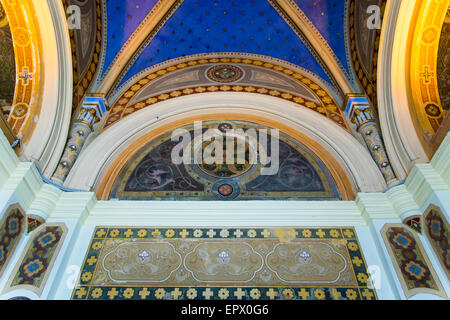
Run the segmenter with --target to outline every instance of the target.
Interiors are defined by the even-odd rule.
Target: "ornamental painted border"
[[[337,123],[347,131],[349,131],[347,122],[340,109],[337,103],[327,89],[320,84],[315,79],[290,68],[256,58],[250,57],[214,57],[210,58],[209,55],[199,59],[199,55],[193,55],[194,60],[188,60],[160,69],[149,69],[154,72],[145,71],[139,78],[135,78],[132,83],[128,83],[128,88],[116,99],[109,112],[102,128],[102,131],[134,112],[124,114],[125,109],[129,107],[129,102],[143,89],[152,81],[163,76],[176,71],[200,64],[206,64],[229,63],[254,65],[273,70],[284,74],[299,82],[303,85],[308,86],[322,104],[323,112],[319,112]],[[166,99],[158,99],[162,101],[171,98],[170,94],[172,94],[176,91],[180,92],[179,96],[183,95],[181,90],[173,90]],[[293,95],[289,95],[288,100],[298,103]],[[198,90],[194,93],[208,92],[207,88],[199,92],[197,87],[190,90]],[[284,98],[281,91],[276,96]],[[234,91],[230,84],[230,90],[222,90],[225,91]],[[275,90],[267,89],[267,93]],[[312,105],[310,108],[315,109]],[[172,98],[178,96],[176,94]],[[154,101],[152,104],[158,102]]]
[[[366,300],[378,299],[376,292],[372,288],[371,281],[363,254],[355,231],[353,227],[289,228],[209,228],[127,227],[99,226],[94,230],[93,235],[85,256],[78,283],[72,294],[72,300],[125,300],[129,299],[168,300],[187,299],[192,300],[208,300],[212,299],[231,300],[263,300],[333,299]],[[99,262],[98,258],[102,250],[104,242],[112,238],[137,239],[222,239],[265,239],[270,238],[279,239],[280,243],[290,241],[294,239],[331,239],[345,242],[352,265],[353,275],[359,285],[352,287],[325,288],[319,285],[306,285],[299,287],[240,287],[236,286],[194,287],[185,286],[175,287],[166,287],[162,285],[157,287],[147,286],[140,284],[112,286],[97,286],[90,283]],[[200,234],[197,230],[202,230],[200,238],[194,236]]]
[[[9,21],[13,40],[16,64],[16,78],[17,76],[13,105],[8,121],[14,132],[21,140],[29,138],[35,126],[33,115],[40,114],[41,106],[39,94],[41,90],[42,83],[40,66],[41,62],[40,49],[42,45],[42,40],[40,36],[39,27],[35,13],[35,9],[32,1],[22,0],[1,0],[3,6]]]

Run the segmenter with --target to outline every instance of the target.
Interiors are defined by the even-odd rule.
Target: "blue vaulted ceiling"
[[[333,50],[347,72],[349,71],[348,66],[345,43],[345,13],[347,0],[295,0],[297,5],[314,24]]]
[[[141,71],[162,62],[179,57],[202,53],[234,52],[256,54],[277,58],[297,65],[314,73],[330,84],[334,86],[326,69],[299,36],[278,13],[268,0],[184,0],[178,8],[168,19],[155,36],[139,52],[124,70],[117,84],[116,88]],[[107,13],[107,43],[102,75],[105,76],[115,57],[136,29],[158,1],[154,0],[105,0]],[[344,18],[347,0],[294,0],[297,5],[313,23],[331,47],[345,71],[349,68],[346,57]]]
[[[107,48],[102,73],[103,74],[119,52],[122,47],[158,1],[159,0],[106,0],[107,22]]]

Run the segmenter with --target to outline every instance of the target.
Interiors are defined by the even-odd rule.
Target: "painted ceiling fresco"
[[[297,5],[313,23],[322,36],[326,40],[337,56],[347,72],[349,69],[349,64],[347,60],[345,32],[346,32],[345,19],[347,12],[348,1],[344,0],[316,0],[312,1],[298,0],[294,0]]]
[[[450,71],[450,31],[450,6],[441,32],[438,54],[437,70],[438,76],[438,85],[441,102],[443,109],[448,111],[450,108],[450,81],[449,77]]]
[[[248,122],[236,121],[207,121],[197,132],[193,125],[184,127],[189,137],[190,142],[185,150],[180,153],[183,157],[187,154],[187,160],[177,165],[172,154],[186,138],[171,140],[171,134],[166,134],[150,142],[134,155],[124,166],[115,181],[109,199],[134,200],[267,200],[271,199],[316,200],[324,200],[339,199],[336,185],[328,170],[318,157],[299,142],[282,133],[276,139],[268,128]],[[228,139],[227,130],[233,130],[234,147],[228,147],[228,143],[223,143],[223,153],[214,148],[215,138],[207,138],[200,140],[198,132],[206,134],[207,129],[215,130],[222,139]],[[246,138],[243,134],[251,134],[251,130],[256,131],[256,138]],[[260,135],[261,129],[267,133],[266,142]],[[268,160],[279,158],[278,165]],[[215,161],[217,156],[225,161]],[[194,158],[200,153],[202,158]]]
[[[125,1],[121,0],[106,0],[107,22],[107,41],[108,49],[106,52],[105,60],[102,73],[106,70],[126,42],[158,1],[156,0],[129,0]]]
[[[201,53],[224,52],[242,52],[266,55],[293,63],[312,71],[330,83],[329,77],[302,41],[271,5],[268,1],[211,1],[203,2],[196,0],[185,0],[145,48],[122,79],[122,83],[140,71],[154,65],[174,58]]]
[[[124,68],[116,84],[116,88],[143,70],[168,60],[196,54],[234,52],[263,55],[293,63],[314,73],[330,84],[336,86],[330,72],[301,32],[292,28],[292,22],[280,14],[276,1],[263,0],[219,1],[179,0],[174,3],[175,10],[170,10],[155,29],[149,34],[147,39]],[[146,20],[150,19],[162,1],[151,0],[147,1],[141,0],[106,0],[103,5],[106,48],[99,79],[106,77],[115,60],[122,51],[126,50],[131,38],[138,32]],[[291,4],[313,24],[323,43],[333,51],[338,64],[348,78],[352,79],[346,43],[348,1],[328,0],[319,0],[315,1],[292,1]]]

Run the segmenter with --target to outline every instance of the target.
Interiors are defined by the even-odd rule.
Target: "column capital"
[[[345,112],[348,118],[356,127],[357,132],[363,125],[370,123],[376,123],[374,111],[366,95],[358,95],[352,94],[346,96],[346,105]]]
[[[84,124],[89,127],[90,131],[94,131],[93,127],[95,123],[98,123],[103,116],[107,111],[107,106],[106,101],[103,94],[93,94],[85,97],[82,104],[75,117],[75,123],[79,123]]]

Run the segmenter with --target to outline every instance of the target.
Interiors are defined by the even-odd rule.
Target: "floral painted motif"
[[[62,244],[63,239],[65,236],[65,227],[61,224],[57,224],[53,225],[44,225],[37,229],[35,235],[30,239],[19,264],[13,272],[13,276],[9,281],[9,287],[16,289],[17,287],[24,286],[40,294],[40,290],[43,288],[51,267]]]

